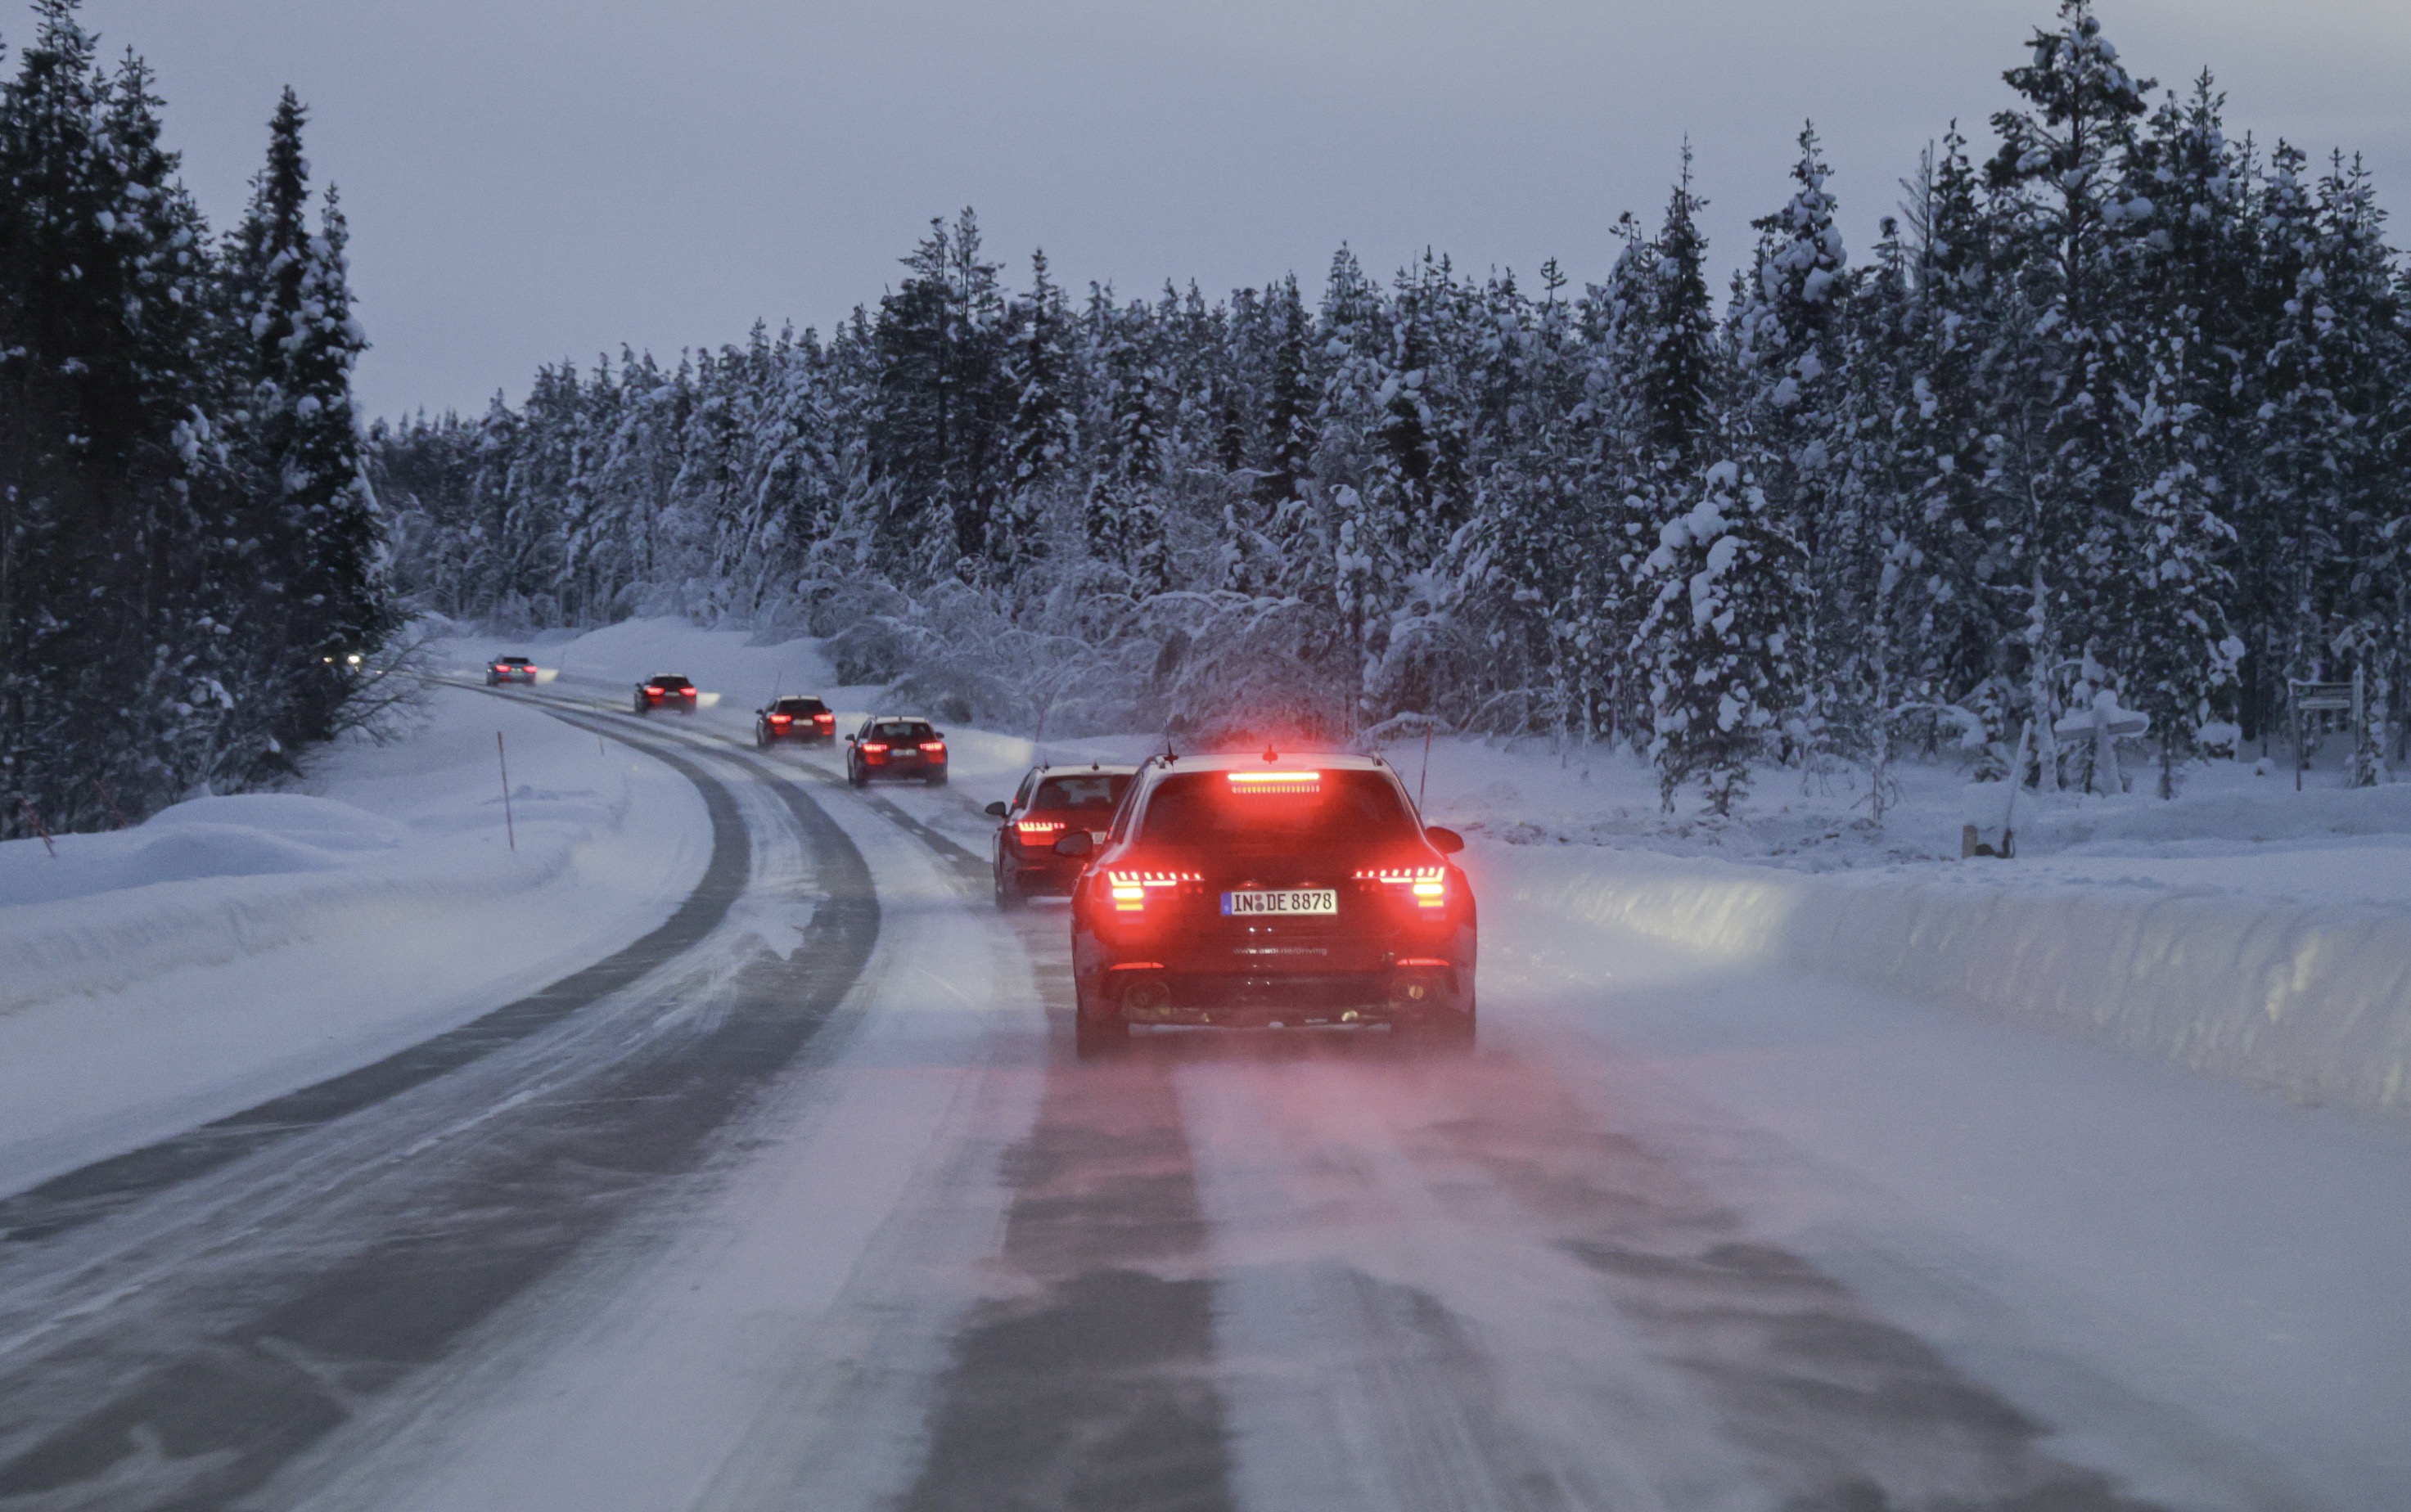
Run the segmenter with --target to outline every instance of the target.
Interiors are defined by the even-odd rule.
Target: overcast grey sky
[[[1747,220],[1781,203],[1800,121],[1813,116],[1825,138],[1854,256],[1863,255],[1922,145],[1959,116],[1981,147],[2026,36],[2054,13],[2054,0],[1231,0],[1176,5],[1149,0],[85,0],[87,23],[153,63],[188,180],[216,225],[238,214],[279,86],[290,81],[314,109],[309,153],[319,180],[339,182],[354,231],[354,277],[373,342],[358,385],[371,411],[481,406],[499,386],[518,399],[536,363],[635,345],[659,353],[740,339],[756,315],[826,328],[884,289],[930,217],[971,204],[1017,287],[1031,246],[1044,245],[1063,283],[1111,280],[1129,293],[1194,277],[1213,295],[1294,270],[1314,289],[1341,240],[1383,273],[1431,246],[1467,267],[1531,272],[1553,254],[1578,283],[1604,276],[1622,210],[1655,223],[1688,132],[1721,266],[1746,250]],[[2103,0],[2101,13],[2130,65],[2174,86],[2209,64],[2228,94],[2234,129],[2366,153],[2392,206],[2411,170],[2411,9],[2403,0]],[[29,9],[0,0],[0,41],[24,36]]]

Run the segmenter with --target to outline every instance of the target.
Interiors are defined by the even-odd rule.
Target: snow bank
[[[694,790],[664,765],[532,711],[475,694],[444,692],[427,729],[398,746],[343,748],[310,785],[318,792],[212,797],[180,805],[126,832],[60,836],[55,857],[37,838],[0,845],[0,1193],[369,1061],[577,969],[665,920],[699,877],[709,852],[709,821]],[[494,741],[507,734],[518,849],[507,842]]]
[[[1762,867],[1616,851],[1481,844],[1470,856],[1484,900],[1545,910],[1573,924],[1631,929],[1719,957],[1778,964],[1927,1002],[1964,1004],[2066,1024],[2198,1071],[2371,1115],[2411,1118],[2411,908],[2287,903],[2257,898],[2010,880],[2001,872],[1912,877],[1902,872],[1806,875]]]

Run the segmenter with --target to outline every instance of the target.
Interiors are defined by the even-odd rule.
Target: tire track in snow
[[[172,1276],[134,1298],[102,1298],[94,1316],[0,1380],[0,1507],[214,1508],[246,1501],[286,1463],[347,1421],[365,1402],[450,1353],[466,1335],[613,1226],[662,1181],[696,1170],[720,1129],[803,1050],[859,975],[878,933],[878,904],[864,860],[837,824],[793,784],[773,785],[813,857],[820,896],[800,949],[786,957],[758,953],[694,1014],[674,993],[648,1026],[585,1045],[600,1063],[511,1104],[512,1088],[463,1085],[492,1099],[468,1137],[437,1138],[304,1211],[286,1212],[238,1235],[194,1277]],[[723,918],[750,874],[751,836],[728,788],[690,763],[662,754],[702,789],[715,826],[714,869],[731,854],[735,886],[718,907]],[[333,1136],[345,1112],[401,1123],[398,1143],[429,1111],[396,1088],[279,1137]],[[478,1062],[566,1016],[555,1013],[446,1069],[479,1075]],[[66,1379],[107,1386],[97,1403],[60,1389]],[[447,1127],[460,1119],[439,1100],[433,1111]]]
[[[651,743],[606,731],[612,737],[662,761],[698,788],[711,815],[712,855],[696,888],[660,926],[620,951],[512,1003],[376,1061],[149,1145],[66,1171],[0,1201],[0,1246],[28,1243],[98,1221],[138,1201],[424,1084],[548,1028],[565,1017],[625,987],[692,948],[719,926],[747,884],[748,852],[744,826],[725,791],[689,762]]]

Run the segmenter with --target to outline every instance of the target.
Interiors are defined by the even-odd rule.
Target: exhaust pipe
[[[1121,983],[1120,999],[1124,1017],[1132,1022],[1159,1021],[1167,1016],[1171,1009],[1171,994],[1168,980],[1159,973],[1132,973]]]

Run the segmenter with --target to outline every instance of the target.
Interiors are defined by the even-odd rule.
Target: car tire
[[[1019,909],[1027,904],[1028,896],[1018,883],[1000,870],[994,874],[992,890],[995,905],[1000,910],[1010,911]]]
[[[848,772],[848,782],[855,788],[867,788],[869,781],[867,771],[850,763]]]

